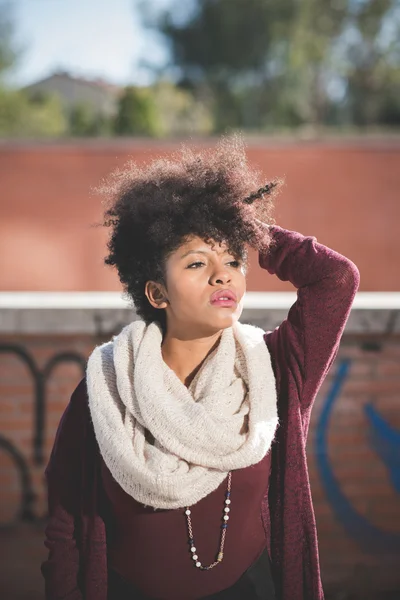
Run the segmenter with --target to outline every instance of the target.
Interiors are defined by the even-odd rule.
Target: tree
[[[118,112],[115,121],[114,130],[117,135],[133,135],[156,136],[160,134],[160,126],[154,101],[150,90],[145,88],[137,88],[133,86],[127,86],[119,101]]]
[[[76,103],[70,110],[68,116],[69,129],[68,131],[69,135],[78,137],[95,136],[109,136],[112,132],[113,123],[111,118],[95,111],[90,104],[81,102],[82,103]]]
[[[150,10],[151,0],[141,5],[144,24],[164,37],[170,52],[170,60],[165,69],[180,85],[190,89],[196,95],[205,90],[213,97],[215,129],[219,131],[232,127],[257,128],[275,125],[299,125],[306,122],[315,125],[332,122],[333,117],[339,124],[349,117],[355,121],[367,110],[368,102],[363,94],[368,93],[374,108],[369,110],[370,119],[377,121],[385,114],[387,119],[392,119],[397,110],[393,68],[399,67],[399,52],[379,42],[389,21],[400,14],[397,0],[192,0],[182,14],[182,3],[176,1],[164,11]],[[354,57],[359,51],[363,55],[373,45],[381,47],[374,67],[373,61],[366,61],[363,74],[362,62]],[[343,52],[350,39],[354,40],[358,33],[358,39],[352,52]],[[380,100],[374,97],[374,89],[380,86]],[[384,68],[379,64],[382,60],[392,66]],[[376,35],[374,44],[364,41]]]
[[[76,103],[71,109],[69,115],[69,133],[73,136],[89,136],[94,134],[94,126],[95,116],[90,106],[84,103]]]
[[[20,91],[0,90],[0,137],[58,137],[66,133],[67,127],[67,121],[59,98],[55,96],[44,96],[31,100],[24,92]]]
[[[352,29],[353,35],[344,47],[345,61],[344,73],[347,87],[346,107],[348,120],[360,126],[366,126],[375,124],[400,125],[400,5],[392,0],[367,0],[356,5],[349,20],[349,25]]]
[[[3,83],[0,87],[0,137],[11,137],[22,136],[27,137],[58,136],[63,134],[66,129],[66,120],[58,98],[49,96],[38,96],[34,98],[28,97],[24,92],[7,89]],[[4,79],[4,75],[15,65],[20,53],[14,41],[14,24],[11,3],[0,0],[0,79]]]
[[[150,88],[152,93],[159,124],[159,134],[166,137],[188,135],[202,135],[211,133],[213,128],[213,122],[210,110],[206,102],[197,101],[189,91],[177,87],[168,81],[160,80]]]
[[[11,68],[15,65],[20,53],[15,42],[15,30],[11,3],[8,1],[0,0],[0,78]]]
[[[260,87],[269,79],[269,67],[266,58],[279,31],[287,27],[294,9],[294,0],[283,0],[268,2],[264,0],[236,0],[233,7],[231,0],[198,0],[194,5],[194,10],[187,14],[186,20],[177,20],[176,16],[181,13],[174,7],[168,11],[147,20],[148,25],[157,29],[167,38],[170,45],[172,64],[178,68],[179,77],[177,82],[191,88],[195,95],[208,94],[214,98],[213,106],[215,126],[216,131],[222,131],[229,127],[238,127],[249,124],[245,122],[254,115],[254,106],[243,105],[243,90],[249,87]]]
[[[300,3],[295,0],[231,0],[196,0],[194,9],[186,15],[186,19],[177,20],[175,7],[157,16],[147,17],[147,24],[162,33],[170,43],[172,64],[178,68],[181,83],[190,84],[195,91],[205,86],[211,89],[215,100],[214,107],[215,125],[217,130],[223,130],[229,127],[258,127],[271,121],[290,122],[294,124],[311,120],[319,120],[325,98],[321,92],[321,68],[331,41],[340,28],[345,13],[340,2],[304,0]]]
[[[332,59],[332,50],[336,41],[341,33],[347,18],[347,0],[338,0],[334,2],[330,0],[302,0],[298,5],[291,26],[281,71],[275,82],[275,87],[279,86],[280,92],[277,99],[284,117],[290,117],[299,123],[307,123],[318,125],[323,124],[330,103],[327,84],[329,80],[330,73],[334,67]]]

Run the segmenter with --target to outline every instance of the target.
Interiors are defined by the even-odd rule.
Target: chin
[[[226,310],[225,314],[216,314],[212,315],[208,314],[203,315],[205,319],[196,319],[196,322],[192,321],[192,325],[199,329],[203,330],[205,335],[212,335],[221,330],[226,329],[232,326],[239,321],[242,311],[229,311]]]
[[[215,327],[218,329],[225,329],[230,327],[234,325],[239,319],[240,318],[240,314],[229,314],[231,315],[226,315],[225,318],[220,318],[215,320]]]

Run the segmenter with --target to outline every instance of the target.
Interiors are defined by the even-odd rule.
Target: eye
[[[192,263],[187,266],[188,269],[196,269],[205,264],[205,263],[201,261],[197,261],[193,263]],[[243,265],[242,264],[240,261],[236,260],[228,262],[228,265],[232,265],[235,268],[239,268]]]

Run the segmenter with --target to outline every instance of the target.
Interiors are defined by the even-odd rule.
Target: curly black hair
[[[125,291],[133,301],[138,315],[148,323],[156,321],[165,327],[165,311],[153,308],[144,293],[146,282],[150,280],[165,284],[165,262],[169,255],[192,236],[198,236],[208,243],[213,241],[226,243],[235,258],[247,259],[247,245],[254,248],[268,247],[270,240],[262,223],[272,224],[272,201],[281,182],[274,181],[259,188],[260,174],[248,165],[244,144],[240,136],[235,135],[221,139],[213,149],[195,150],[185,145],[175,154],[141,165],[131,162],[122,169],[111,174],[97,190],[108,199],[109,205],[104,215],[104,226],[111,228],[108,245],[109,253],[104,262],[116,267]]]

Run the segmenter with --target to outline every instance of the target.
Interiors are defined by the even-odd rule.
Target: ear
[[[153,307],[158,309],[162,309],[166,308],[169,302],[166,295],[166,291],[163,285],[152,281],[148,281],[145,285],[145,294],[149,302]]]

